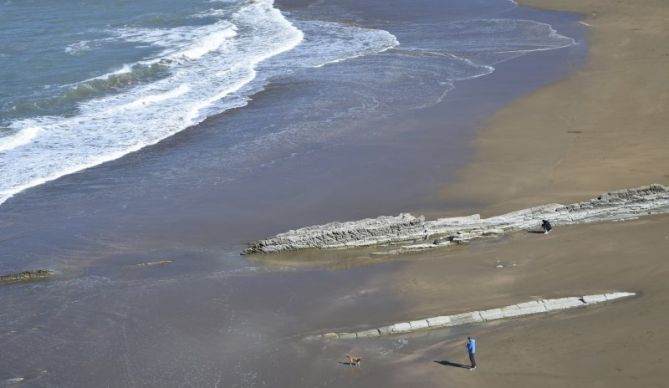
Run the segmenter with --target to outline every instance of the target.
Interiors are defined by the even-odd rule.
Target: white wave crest
[[[206,11],[198,13],[192,16],[199,18],[220,17],[225,17],[227,13],[228,12],[222,9],[215,9],[213,8]]]
[[[64,52],[71,55],[75,55],[78,54],[82,52],[91,50],[90,43],[91,42],[87,40],[83,40],[69,45],[65,48]]]
[[[236,36],[237,34],[234,28],[230,28],[216,33],[209,34],[199,39],[186,50],[179,54],[184,57],[191,60],[196,60],[209,53],[220,48],[228,39]]]
[[[256,64],[296,46],[302,41],[303,33],[286,20],[270,0],[248,4],[231,17],[232,22],[218,22],[208,26],[180,27],[170,30],[123,32],[128,39],[149,40],[154,44],[165,45],[167,58],[188,58],[186,62],[177,61],[172,63],[172,75],[151,84],[139,86],[120,94],[99,98],[80,104],[78,115],[71,117],[45,117],[16,121],[9,126],[18,133],[2,143],[5,151],[0,158],[0,203],[20,191],[113,159],[155,143],[203,120],[206,116],[202,111],[254,80]],[[234,23],[244,27],[249,34],[235,38]],[[35,127],[43,128],[41,142],[29,142],[36,133]],[[229,72],[214,71],[228,68]]]
[[[4,137],[0,137],[0,152],[5,152],[21,146],[25,145],[29,143],[40,134],[43,128],[37,127],[26,127],[13,134]]]
[[[185,84],[177,87],[173,89],[163,93],[145,96],[141,97],[136,100],[126,104],[117,106],[113,108],[115,112],[124,110],[139,109],[143,109],[148,107],[148,105],[154,104],[168,100],[176,98],[183,95],[191,90],[190,86]]]
[[[210,115],[247,104],[249,94],[259,88],[248,86],[257,81],[259,85],[274,74],[282,74],[296,67],[312,67],[385,50],[399,44],[393,35],[383,31],[329,23],[309,25],[310,36],[305,40],[305,34],[274,7],[272,0],[257,0],[246,4],[222,20],[203,26],[176,27],[169,29],[122,28],[114,32],[114,38],[164,48],[159,55],[131,64],[96,78],[104,78],[132,71],[134,65],[160,63],[167,67],[167,75],[153,83],[139,85],[120,93],[93,99],[78,105],[78,113],[71,117],[41,117],[14,121],[9,127],[17,133],[30,134],[29,128],[41,128],[39,142],[25,135],[19,146],[5,147],[6,151],[0,155],[0,204],[22,190],[119,158],[153,144],[200,122]],[[300,53],[295,53],[295,48],[302,43]]]

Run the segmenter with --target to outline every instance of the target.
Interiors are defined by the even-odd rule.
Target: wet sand
[[[461,183],[446,186],[441,194],[449,199],[462,198],[475,199],[488,206],[488,210],[513,209],[553,201],[566,203],[608,190],[638,186],[654,182],[666,183],[669,179],[669,151],[669,133],[666,129],[669,118],[669,81],[666,76],[669,65],[669,50],[665,44],[669,31],[666,21],[669,10],[665,2],[657,1],[644,2],[568,1],[553,2],[537,0],[521,2],[531,6],[544,6],[582,13],[586,16],[585,23],[591,25],[590,48],[586,66],[565,80],[544,88],[496,112],[480,132],[474,144],[475,154],[472,163],[460,171]]]
[[[453,365],[429,364],[433,359],[465,364],[464,337],[445,339],[416,350],[408,372],[414,379],[431,378],[435,386],[508,387],[522,386],[591,387],[668,386],[669,374],[665,366],[669,341],[664,322],[669,321],[669,293],[667,252],[669,248],[669,216],[659,216],[631,222],[559,227],[551,235],[517,234],[509,238],[417,257],[426,259],[407,263],[395,279],[400,293],[411,307],[407,313],[408,318],[497,306],[513,301],[613,290],[640,291],[640,298],[604,307],[505,322],[498,325],[472,325],[466,330],[479,339],[479,369],[473,373]],[[563,81],[544,88],[501,109],[484,125],[474,143],[475,155],[472,162],[460,172],[460,182],[443,187],[441,195],[452,200],[469,199],[481,204],[473,209],[487,215],[544,203],[582,200],[604,191],[657,182],[665,184],[669,181],[669,131],[669,84],[666,77],[669,61],[667,46],[669,7],[660,1],[637,2],[524,0],[523,4],[583,13],[592,30],[587,65]]]
[[[668,343],[662,323],[666,321],[666,259],[669,217],[659,217],[627,223],[559,228],[549,236],[525,234],[427,254],[361,260],[357,252],[324,257],[315,270],[283,261],[235,262],[221,252],[222,239],[233,247],[250,234],[279,232],[287,228],[281,214],[294,215],[288,222],[300,225],[330,220],[332,214],[346,219],[369,215],[372,210],[345,200],[336,208],[313,212],[330,202],[328,196],[313,203],[299,200],[287,189],[284,201],[294,205],[266,215],[256,208],[239,216],[258,226],[251,230],[232,223],[226,236],[225,213],[203,206],[199,213],[191,208],[171,209],[177,216],[153,205],[157,214],[147,229],[134,217],[98,233],[115,253],[69,278],[58,278],[48,285],[38,284],[4,289],[2,379],[24,376],[30,385],[89,386],[105,382],[112,386],[278,386],[292,387],[338,386],[361,387],[384,386],[642,386],[663,385],[667,380],[663,350]],[[462,182],[443,189],[441,197],[402,204],[402,209],[446,203],[486,212],[572,198],[581,200],[596,192],[664,180],[657,167],[643,174],[628,169],[608,177],[618,144],[643,143],[647,153],[621,152],[621,163],[640,169],[645,158],[662,158],[661,115],[643,110],[663,105],[644,105],[642,99],[662,92],[662,77],[638,92],[640,101],[629,113],[647,124],[642,127],[622,126],[614,138],[605,126],[623,122],[606,119],[609,102],[595,109],[596,100],[580,98],[609,92],[605,101],[615,100],[619,81],[633,89],[647,76],[646,68],[631,79],[608,73],[608,64],[591,70],[600,45],[594,26],[589,66],[567,80],[545,88],[501,110],[478,135],[473,162],[461,172]],[[301,337],[317,332],[376,326],[405,319],[498,306],[541,296],[550,297],[614,290],[641,291],[640,298],[588,310],[358,342],[307,343]],[[425,144],[437,139],[443,124],[438,106],[397,123],[397,127],[422,127]],[[475,372],[435,362],[465,363],[464,338],[470,332],[479,338],[481,368]],[[78,246],[89,240],[71,228],[64,231],[82,240],[60,248],[57,254],[78,259],[90,253]],[[558,126],[555,107],[588,125],[588,131]],[[52,257],[51,242],[63,239],[32,227],[24,234],[39,237]],[[581,181],[579,166],[591,167],[598,185],[586,173],[586,186],[566,182],[571,173]],[[174,258],[171,265],[137,270],[137,262]],[[364,357],[361,369],[340,364],[349,351]],[[118,229],[140,241],[125,248],[112,232]],[[554,146],[546,157],[527,145],[536,136],[536,143]],[[284,182],[300,189],[320,180],[306,180]],[[547,189],[541,184],[550,176],[563,177]],[[579,164],[579,160],[597,161],[609,155],[610,163]],[[587,160],[586,143],[600,147]],[[648,67],[660,73],[662,68],[649,58]],[[131,164],[141,153],[112,165]],[[616,114],[625,115],[622,94]],[[467,98],[464,88],[449,95]],[[437,168],[432,179],[443,183],[442,176]],[[368,154],[373,147],[359,147],[359,154]],[[408,131],[396,140],[419,136]],[[504,91],[504,78],[492,84]],[[542,65],[528,56],[523,63]],[[506,75],[502,66],[491,77]],[[117,211],[121,220],[132,210]],[[537,53],[533,58],[561,54]],[[629,72],[640,71],[630,61]],[[407,185],[400,175],[396,186]],[[659,119],[645,122],[647,114]],[[622,55],[614,48],[607,55]],[[599,74],[598,82],[585,83]],[[641,127],[649,136],[638,136]]]
[[[664,216],[624,223],[607,223],[559,228],[549,235],[519,233],[506,240],[476,244],[406,264],[397,280],[401,293],[416,304],[407,313],[407,317],[420,317],[500,306],[517,301],[619,290],[639,291],[640,296],[627,301],[591,308],[465,327],[460,338],[454,338],[445,330],[442,337],[414,352],[416,374],[434,381],[451,382],[456,386],[484,386],[509,387],[518,386],[593,387],[666,386],[669,374],[664,367],[669,336],[664,328],[669,300],[666,278],[669,270],[665,252],[669,249],[669,217]],[[464,337],[469,334],[479,339],[479,367],[474,374],[460,368],[430,364],[429,360],[443,360],[465,364]]]
[[[541,52],[501,64],[491,76],[459,84],[444,103],[431,108],[396,114],[402,119],[367,117],[349,131],[353,135],[272,163],[231,184],[221,184],[219,157],[227,142],[215,135],[247,119],[254,120],[277,100],[311,95],[295,78],[275,83],[246,109],[229,112],[135,154],[37,187],[4,204],[0,212],[4,235],[0,251],[0,267],[11,271],[26,268],[53,268],[57,272],[51,281],[10,286],[1,289],[0,334],[0,386],[11,385],[20,377],[27,386],[171,386],[282,387],[401,386],[406,371],[391,372],[398,362],[425,346],[452,336],[454,332],[428,333],[364,343],[306,343],[301,339],[308,334],[399,321],[407,315],[392,280],[408,258],[362,257],[355,253],[323,257],[317,263],[310,257],[285,261],[248,260],[239,256],[245,241],[299,226],[339,219],[353,219],[430,205],[423,197],[448,179],[454,166],[469,152],[461,145],[471,140],[471,130],[502,104],[562,77],[583,57],[582,48],[575,47],[558,52]],[[575,16],[517,9],[513,16],[548,21],[566,29],[577,27]],[[349,368],[341,363],[348,352],[362,353],[363,368]],[[169,260],[169,265],[143,267],[139,263]],[[320,69],[325,72],[349,65],[345,62]],[[523,75],[536,68],[536,77],[525,81]],[[414,4],[405,3],[407,10],[414,10]]]

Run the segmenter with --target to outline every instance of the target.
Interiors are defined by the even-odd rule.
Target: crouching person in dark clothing
[[[552,226],[548,220],[542,220],[542,224],[541,225],[544,232],[544,234],[545,234],[549,233],[552,229]]]

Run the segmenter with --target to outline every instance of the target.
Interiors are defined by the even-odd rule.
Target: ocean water
[[[228,181],[267,162],[263,155],[291,155],[290,145],[324,142],[338,135],[333,127],[367,114],[381,115],[401,109],[415,109],[439,102],[457,82],[490,74],[498,63],[532,52],[565,47],[576,43],[544,23],[504,17],[504,13],[516,5],[506,0],[452,1],[441,16],[422,17],[424,21],[418,24],[402,21],[392,14],[393,4],[373,10],[380,20],[360,26],[345,7],[318,3],[297,13],[282,12],[271,0],[238,1],[143,1],[61,2],[7,0],[0,5],[0,153],[0,204],[23,190],[134,153],[225,111],[247,106],[254,96],[277,80],[297,72],[315,81],[326,73],[331,87],[340,89],[340,93],[331,93],[322,101],[297,101],[280,116],[226,135],[226,147],[217,158],[224,169],[221,180]],[[350,66],[325,73],[322,68],[348,61]]]
[[[402,269],[402,258],[360,258],[356,252],[337,252],[314,263],[309,252],[292,260],[309,266],[294,266],[270,257],[240,257],[244,242],[303,225],[377,215],[411,206],[415,194],[431,190],[426,181],[444,182],[444,175],[464,159],[454,148],[465,149],[479,118],[519,96],[567,74],[585,56],[576,16],[525,9],[508,0],[291,0],[221,1],[121,0],[79,1],[0,0],[0,274],[44,267],[56,271],[50,281],[3,286],[0,291],[0,386],[158,386],[283,387],[396,386],[393,359],[404,356],[416,339],[363,344],[365,356],[375,361],[361,370],[383,383],[373,384],[345,372],[337,362],[349,349],[300,342],[304,334],[358,326],[364,321],[392,322],[404,319],[402,301],[394,293],[393,273]],[[169,259],[165,266],[142,266],[138,263]]]

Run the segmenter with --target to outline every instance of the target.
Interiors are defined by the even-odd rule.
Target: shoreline
[[[669,249],[669,215],[657,215],[623,223],[609,222],[559,227],[548,236],[520,232],[501,239],[480,242],[458,249],[406,254],[387,280],[399,301],[398,323],[418,317],[471,310],[473,306],[504,305],[519,300],[557,297],[575,293],[592,294],[614,289],[633,289],[642,296],[627,303],[578,314],[525,318],[514,322],[476,323],[457,329],[438,329],[433,332],[400,335],[411,347],[390,359],[373,360],[375,344],[366,338],[356,340],[357,352],[390,376],[397,385],[443,386],[444,381],[467,387],[565,386],[592,387],[663,386],[669,378],[664,367],[664,347],[669,338],[661,323],[669,319],[668,313],[658,306],[669,304],[669,288],[664,280],[669,273],[665,252]],[[512,102],[495,113],[477,133],[473,142],[474,156],[458,173],[459,181],[444,186],[439,197],[445,201],[478,204],[474,209],[486,217],[552,202],[571,203],[611,190],[654,183],[667,184],[669,138],[662,132],[663,123],[669,122],[666,80],[662,82],[663,62],[632,58],[638,53],[642,57],[661,45],[656,40],[667,32],[659,26],[650,42],[640,45],[634,40],[623,45],[631,52],[620,51],[617,42],[622,42],[627,28],[635,28],[634,16],[627,23],[618,23],[615,17],[628,18],[623,6],[590,0],[579,8],[557,7],[567,11],[587,9],[589,5],[606,6],[606,31],[600,31],[592,15],[584,21],[592,27],[587,64],[567,77]],[[474,375],[452,366],[466,360],[461,347],[468,334],[478,338],[480,349],[479,367]],[[372,313],[357,318],[362,330],[390,323]],[[311,351],[313,355],[326,358],[350,350],[350,344]],[[463,209],[452,211],[435,211],[432,215],[460,215]],[[654,15],[655,20],[669,14],[669,7]],[[324,363],[316,361],[315,367],[325,368]],[[312,256],[321,257],[326,254],[315,251]],[[538,5],[540,0],[521,2]]]
[[[436,368],[416,363],[412,375],[429,376],[436,386],[447,380],[458,386],[482,387],[547,386],[663,386],[669,377],[664,369],[664,346],[669,340],[661,323],[668,319],[667,312],[656,307],[669,302],[669,287],[661,279],[669,273],[664,253],[669,247],[669,216],[663,215],[628,222],[576,225],[558,228],[550,235],[517,234],[502,240],[473,244],[462,250],[413,254],[392,281],[408,307],[406,317],[429,316],[444,311],[463,311],[470,306],[502,304],[517,299],[554,296],[578,290],[584,293],[623,287],[636,290],[644,296],[628,304],[578,317],[573,315],[551,319],[529,319],[504,325],[472,325],[461,333],[462,339],[471,334],[478,337],[487,365],[472,376],[455,368]],[[474,158],[457,172],[459,181],[441,187],[440,198],[456,201],[465,199],[482,205],[474,210],[488,216],[551,202],[569,203],[614,189],[669,181],[669,136],[665,128],[669,118],[669,83],[665,77],[669,62],[669,51],[661,48],[669,28],[663,21],[669,16],[669,8],[658,1],[645,2],[643,6],[629,2],[521,0],[520,5],[582,14],[590,31],[587,63],[564,79],[514,101],[495,113],[477,133],[473,142]],[[465,361],[461,343],[446,336],[416,351],[418,359]],[[437,216],[450,215],[454,212],[434,212]]]
[[[478,306],[502,305],[517,300],[554,297],[571,293],[595,293],[615,289],[636,289],[641,297],[627,303],[584,313],[522,319],[511,323],[475,323],[458,330],[438,329],[435,333],[403,336],[414,347],[401,358],[383,362],[385,371],[391,370],[396,382],[440,386],[446,380],[458,386],[485,387],[546,386],[550,387],[603,385],[613,387],[664,385],[669,377],[664,370],[663,347],[669,339],[661,323],[669,319],[669,313],[658,307],[669,303],[669,288],[663,279],[669,272],[664,253],[669,247],[669,215],[656,215],[623,223],[611,222],[560,227],[548,237],[524,232],[501,239],[473,244],[461,249],[407,254],[388,282],[393,284],[403,319],[462,311]],[[669,15],[669,7],[636,7],[628,4],[610,4],[597,0],[582,2],[566,0],[557,5],[543,0],[524,0],[521,4],[584,14],[591,32],[587,64],[567,77],[512,102],[495,113],[478,132],[473,142],[474,158],[458,172],[459,180],[440,189],[440,197],[447,201],[482,204],[474,210],[488,216],[553,202],[572,203],[613,189],[668,182],[669,138],[662,130],[669,118],[669,86],[662,76],[669,65],[669,51],[656,54],[669,28],[660,22]],[[459,369],[432,365],[429,360],[446,367],[464,359],[458,337],[475,336],[481,345],[481,366],[474,376]],[[377,326],[385,323],[372,314],[359,320]],[[626,36],[643,25],[646,29],[644,37]],[[374,349],[365,338],[359,347]],[[454,211],[436,211],[432,214],[452,215]],[[328,356],[327,349],[314,353]]]
[[[589,43],[590,47],[585,65],[564,79],[517,100],[496,112],[477,133],[473,143],[474,157],[458,174],[459,182],[443,186],[439,196],[453,200],[467,198],[485,204],[484,212],[496,212],[548,202],[567,202],[621,187],[632,187],[655,182],[666,184],[669,180],[666,168],[669,164],[669,135],[664,128],[669,119],[669,83],[664,76],[669,65],[669,51],[660,49],[668,28],[661,23],[668,10],[658,0],[641,6],[614,4],[597,0],[582,2],[567,0],[558,3],[542,0],[522,0],[521,5],[583,14],[590,29]]]
[[[320,93],[308,85],[322,85],[302,76],[278,81],[255,97],[250,107],[224,113],[138,153],[58,180],[27,191],[0,207],[3,216],[2,231],[19,237],[5,243],[1,254],[8,256],[28,256],[28,260],[0,263],[3,271],[15,271],[36,266],[53,267],[69,257],[54,257],[54,246],[73,246],[85,251],[87,265],[95,259],[116,256],[105,241],[121,242],[125,251],[140,255],[148,249],[158,256],[189,256],[205,247],[211,250],[225,250],[235,255],[247,241],[305,225],[390,214],[400,211],[443,208],[460,209],[470,206],[470,202],[440,201],[434,194],[443,182],[451,182],[456,170],[470,157],[469,145],[474,132],[491,113],[515,99],[563,77],[584,60],[583,47],[537,52],[499,64],[494,74],[458,83],[441,104],[388,117],[367,117],[341,129],[346,136],[331,142],[300,147],[284,158],[268,158],[268,163],[229,183],[220,171],[226,162],[224,157],[229,146],[226,134],[274,112],[275,101],[316,100]],[[510,17],[548,22],[571,37],[582,39],[576,16],[564,14],[553,15],[538,11],[516,10]],[[336,76],[350,65],[344,62],[319,69],[321,82]],[[374,21],[374,3],[362,6],[364,17]],[[406,4],[408,10],[422,7]],[[36,224],[43,234],[35,235]]]
[[[226,225],[221,208],[211,208],[208,196],[184,198],[202,200],[201,207],[180,209],[167,202],[150,208],[155,211],[127,221],[122,216],[137,210],[132,207],[91,216],[99,235],[87,231],[74,242],[54,254],[53,241],[63,243],[62,235],[42,237],[63,217],[56,213],[37,233],[27,227],[25,234],[40,236],[45,257],[67,257],[78,265],[84,260],[70,256],[88,246],[87,237],[104,238],[89,251],[98,254],[102,246],[111,257],[85,269],[77,279],[56,279],[51,288],[22,286],[7,288],[3,338],[8,361],[0,377],[33,376],[30,368],[43,371],[36,379],[58,385],[90,385],[101,379],[125,384],[236,385],[303,386],[443,386],[445,380],[456,386],[635,386],[667,383],[663,359],[669,336],[662,326],[669,314],[660,307],[669,303],[666,281],[669,271],[664,252],[669,248],[669,215],[657,215],[622,223],[603,223],[558,227],[551,235],[519,233],[458,248],[403,255],[395,258],[361,258],[354,252],[309,252],[291,257],[299,261],[332,258],[340,272],[318,263],[316,269],[294,270],[290,264],[257,260],[232,265],[222,248],[255,230],[271,230],[287,222],[279,216],[287,213],[294,224],[319,216],[315,211],[322,203],[334,208],[321,212],[319,217],[369,211],[355,201],[311,203],[288,189],[265,193],[260,184],[254,198],[286,196],[282,212],[256,216],[277,204],[265,202],[249,211],[233,201],[233,216],[246,219],[246,234],[237,231],[238,221]],[[548,160],[521,150],[529,143],[510,144],[533,136],[532,128],[550,108],[542,104],[536,112],[522,105],[591,69],[587,68],[511,102],[491,119],[487,128],[476,133],[477,156],[460,171],[465,179],[442,190],[445,200],[429,202],[475,204],[482,214],[551,202],[572,203],[609,190],[656,182],[666,184],[666,178],[642,181],[645,176],[634,176],[639,184],[621,184],[584,194],[589,189],[542,188],[546,166],[576,146],[572,137],[589,133],[560,133]],[[566,312],[548,317],[528,317],[508,322],[487,322],[365,342],[357,344],[309,344],[298,341],[303,335],[364,323],[378,326],[407,318],[456,313],[484,306],[504,306],[518,301],[604,293],[612,290],[633,290],[641,296],[626,303],[602,306],[594,311]],[[404,149],[431,162],[430,151],[444,153],[443,120],[439,106],[427,113],[411,115],[390,130],[406,126],[404,134],[387,138],[397,143],[414,136],[409,129],[417,127],[435,137],[419,143],[435,147]],[[470,333],[479,339],[481,366],[474,374],[448,365],[464,359],[462,340]],[[190,131],[148,151],[104,168],[130,165],[129,159],[142,161],[190,136]],[[506,180],[505,170],[527,162],[538,169],[513,169],[516,179],[508,189],[496,192],[494,184]],[[340,365],[344,354],[362,355],[364,367],[350,371]],[[99,218],[117,213],[115,229],[97,229]],[[496,144],[506,129],[518,127],[516,139]],[[139,263],[165,263],[174,259],[173,265],[151,265],[151,271],[133,271]],[[26,297],[45,309],[41,319],[33,319],[36,305],[24,302]],[[68,365],[82,357],[83,374],[72,372]],[[573,109],[584,94],[571,92],[575,101],[566,101],[564,109]],[[527,76],[526,69],[546,62],[528,60],[520,75]],[[522,157],[499,164],[499,158],[521,152]],[[322,181],[288,179],[285,186]],[[497,93],[509,84],[498,80],[491,89]],[[89,203],[91,209],[110,203],[101,199]],[[13,209],[19,224],[25,212],[19,207]],[[374,146],[358,151],[369,159]],[[500,113],[509,123],[497,128]],[[404,171],[404,176],[389,168],[401,180],[415,170]],[[201,127],[216,127],[220,121],[212,120]],[[332,198],[341,200],[338,194],[320,190]],[[293,158],[287,166],[310,159]],[[109,184],[110,198],[120,197]],[[230,199],[214,190],[209,196]],[[477,177],[476,167],[488,174]],[[44,220],[43,213],[36,212],[35,219]],[[70,221],[81,226],[83,217]],[[147,170],[140,169],[136,176],[145,176]],[[380,150],[390,145],[373,143]],[[34,349],[58,350],[34,353]]]

